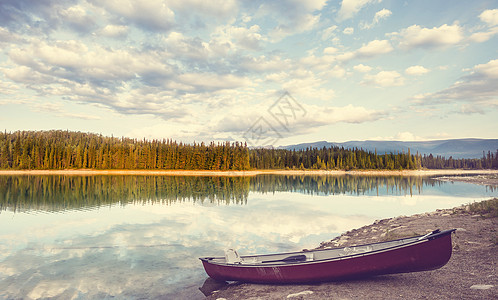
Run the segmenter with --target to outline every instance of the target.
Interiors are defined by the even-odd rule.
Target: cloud
[[[470,37],[470,40],[479,43],[487,41],[493,37],[493,36],[498,34],[498,9],[494,9],[492,10],[486,10],[482,13],[480,14],[479,18],[489,26],[488,30],[486,31],[473,33]]]
[[[228,44],[232,50],[236,50],[240,48],[251,50],[259,50],[263,46],[260,44],[268,39],[260,33],[261,29],[258,25],[254,25],[248,28],[228,25],[218,27],[215,31],[211,36],[215,39],[217,43],[221,45]]]
[[[275,42],[279,41],[290,35],[305,32],[314,29],[319,22],[321,17],[318,12],[325,6],[326,2],[325,0],[302,1],[294,0],[282,0],[278,1],[268,1],[260,6],[256,15],[259,18],[266,16],[270,16],[276,20],[277,24],[268,34],[271,39]]]
[[[370,24],[364,23],[360,24],[360,28],[363,29],[369,29],[373,27],[377,24],[382,20],[388,18],[393,13],[389,10],[384,8],[376,13],[373,20]]]
[[[421,137],[414,134],[410,132],[399,132],[394,136],[394,140],[399,141],[422,141],[425,139]]]
[[[172,29],[175,22],[175,14],[171,8],[166,5],[163,1],[159,0],[142,1],[134,0],[114,0],[104,1],[90,0],[91,3],[97,6],[102,6],[110,13],[118,17],[123,18],[132,23],[147,30],[160,31],[168,30]]]
[[[486,23],[490,26],[497,26],[498,24],[498,9],[494,9],[490,10],[486,10],[482,12],[479,16],[480,20]]]
[[[472,34],[469,38],[472,41],[479,43],[485,42],[492,38],[494,36],[498,34],[498,25],[497,27],[493,27],[488,30],[489,31],[481,32],[477,32]]]
[[[365,83],[383,87],[401,86],[404,85],[404,78],[398,72],[394,71],[380,71],[380,72],[374,75],[370,75],[370,74],[365,75]]]
[[[97,34],[102,36],[114,38],[124,37],[128,34],[129,30],[129,27],[124,25],[117,25],[109,24],[100,30],[96,32],[98,33]]]
[[[23,38],[19,35],[15,33],[12,32],[6,28],[0,27],[0,45],[4,45],[4,47],[6,47],[11,44],[14,44],[21,43],[25,42]]]
[[[364,45],[359,49],[355,52],[355,56],[358,57],[364,58],[365,57],[371,57],[379,55],[388,53],[394,50],[393,49],[393,48],[389,42],[390,41],[384,40],[374,40],[365,45]]]
[[[242,57],[239,66],[242,70],[246,70],[252,72],[273,72],[285,70],[291,68],[292,61],[288,59],[284,59],[278,55],[274,55],[270,56],[261,55],[259,56],[246,56]]]
[[[349,105],[342,107],[337,107],[325,108],[317,113],[316,120],[325,124],[333,124],[341,122],[346,123],[354,123],[356,124],[375,121],[384,118],[388,113],[378,110],[368,109],[364,107],[357,106]],[[310,115],[313,116],[313,113],[310,112]],[[312,109],[308,108],[308,112]]]
[[[358,58],[363,59],[367,59],[392,52],[394,49],[388,40],[373,40],[354,51],[345,52],[341,54],[336,55],[335,58],[339,61],[347,61],[352,60]]]
[[[210,73],[186,73],[178,76],[178,81],[186,85],[188,91],[198,90],[207,91],[227,89],[233,89],[244,86],[250,85],[250,81],[246,78],[229,74],[225,75],[221,75]],[[187,87],[193,87],[191,89]]]
[[[354,28],[350,27],[348,27],[344,29],[343,32],[344,34],[349,35],[353,34],[354,32]]]
[[[314,28],[318,23],[320,19],[320,15],[305,14],[299,17],[299,19],[292,19],[292,21],[283,23],[280,24],[271,31],[269,35],[275,42],[280,40],[290,35],[308,31]]]
[[[473,103],[479,103],[485,106],[498,107],[498,59],[496,60],[491,60],[487,63],[474,66],[469,74],[462,77],[451,86],[448,88],[438,92],[419,95],[413,98],[418,102],[433,104],[439,102],[462,101]]]
[[[381,2],[381,0],[343,0],[341,4],[341,8],[338,12],[337,19],[340,22],[351,18],[355,15],[365,6],[369,4],[374,3]]]
[[[369,66],[363,65],[364,64],[360,64],[353,67],[354,70],[362,73],[366,73],[372,70],[373,69]]]
[[[304,116],[301,114],[296,114],[295,118],[289,117],[288,124],[286,124],[286,128],[282,128],[280,124],[269,114],[265,114],[266,108],[262,107],[250,107],[242,116],[239,112],[227,115],[217,120],[209,130],[211,132],[225,132],[230,136],[237,137],[244,134],[263,116],[265,123],[269,129],[267,135],[279,133],[280,137],[290,132],[294,135],[301,135],[316,131],[321,127],[340,123],[357,124],[376,121],[386,117],[387,113],[382,111],[370,109],[363,107],[350,105],[339,107],[311,105],[300,103],[306,112]]]
[[[416,65],[418,66],[413,66],[409,67],[405,70],[405,74],[410,75],[422,75],[427,73],[431,71],[430,70],[422,66]]]
[[[479,114],[484,115],[485,113],[484,109],[481,107],[477,105],[467,104],[462,104],[459,111],[457,112],[460,114],[466,115]]]
[[[423,28],[418,25],[413,25],[400,31],[399,33],[395,32],[388,35],[400,40],[399,45],[401,48],[410,49],[419,47],[426,48],[430,48],[448,46],[456,44],[463,40],[463,30],[458,24],[450,25],[445,24],[438,27],[434,27],[431,29],[427,28]]]
[[[91,31],[96,25],[94,19],[89,15],[84,7],[80,5],[75,5],[59,11],[60,16],[62,21],[67,24],[75,30],[79,32],[86,33]]]
[[[326,55],[332,55],[337,53],[338,51],[338,49],[334,47],[328,47],[324,49],[323,52]]]
[[[395,141],[407,141],[405,142],[412,141],[426,141],[427,139],[416,135],[411,132],[406,131],[404,132],[399,132],[393,136],[388,136],[378,137],[372,138],[372,140],[376,140]]]
[[[324,41],[329,39],[334,36],[334,32],[337,30],[338,26],[337,25],[333,25],[323,30],[322,33],[321,37]]]

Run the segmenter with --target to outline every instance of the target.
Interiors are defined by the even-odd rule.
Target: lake
[[[127,299],[148,298],[203,299],[204,295],[199,290],[207,276],[198,257],[205,256],[222,256],[227,247],[236,248],[240,255],[298,250],[317,247],[321,241],[329,240],[343,232],[369,224],[378,219],[414,214],[452,207],[497,196],[497,187],[457,182],[445,182],[423,177],[378,176],[303,176],[261,175],[253,177],[137,176],[132,175],[74,176],[0,176],[0,298],[104,299],[108,298]]]

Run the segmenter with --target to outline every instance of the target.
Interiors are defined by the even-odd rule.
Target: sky
[[[7,131],[56,129],[97,133],[108,136],[156,139],[172,139],[185,142],[240,141],[252,146],[276,146],[318,141],[341,142],[355,140],[389,140],[416,141],[461,138],[498,138],[498,1],[449,1],[349,0],[335,1],[313,0],[244,1],[158,0],[1,0],[0,5],[0,129]]]

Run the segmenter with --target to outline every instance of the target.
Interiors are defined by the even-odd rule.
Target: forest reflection
[[[25,176],[0,176],[0,211],[8,210],[16,212],[37,211],[57,212],[66,210],[91,209],[107,206],[116,205],[155,203],[167,205],[178,202],[191,202],[201,204],[225,205],[230,204],[240,205],[247,204],[249,192],[262,193],[293,192],[317,195],[353,194],[384,195],[404,195],[421,194],[424,185],[441,185],[441,182],[429,178],[419,177],[385,176],[305,176],[261,175],[253,177],[166,176],[133,176],[129,175],[113,176],[64,176],[60,175],[40,176]]]

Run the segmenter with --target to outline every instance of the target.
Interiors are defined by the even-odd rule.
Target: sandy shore
[[[453,254],[448,264],[438,270],[422,272],[377,276],[360,280],[306,284],[283,285],[238,283],[227,285],[218,285],[207,299],[214,300],[224,299],[228,300],[235,299],[497,299],[498,235],[497,237],[498,218],[491,215],[482,215],[468,210],[467,205],[458,208],[442,210],[417,215],[380,220],[370,225],[347,232],[331,241],[323,242],[319,248],[352,246],[422,234],[437,229],[458,229],[453,236]]]
[[[254,176],[264,174],[291,175],[354,175],[391,176],[433,176],[456,175],[494,174],[498,174],[498,170],[463,170],[459,169],[443,170],[403,170],[399,171],[381,170],[357,170],[353,171],[335,170],[259,170],[237,171],[221,171],[199,170],[104,170],[82,169],[68,169],[66,170],[0,170],[0,175],[74,175],[78,176],[101,175],[159,175],[182,176]]]

